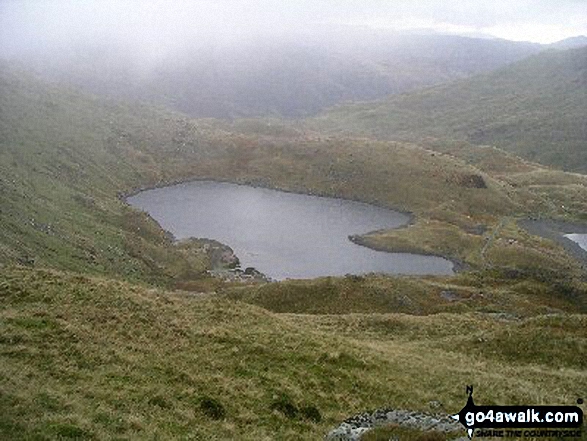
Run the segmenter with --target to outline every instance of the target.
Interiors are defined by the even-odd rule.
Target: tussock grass
[[[554,272],[540,273],[525,271],[504,271],[497,269],[463,274],[452,277],[393,277],[380,275],[348,276],[341,278],[330,277],[312,280],[291,280],[253,287],[226,287],[219,291],[226,298],[254,304],[278,313],[326,314],[379,313],[401,313],[419,315],[427,315],[445,312],[461,313],[470,312],[487,312],[517,317],[566,312],[570,313],[587,311],[587,284]]]
[[[586,340],[584,317],[561,315],[514,321],[476,314],[418,317],[399,314],[321,315],[274,314],[255,306],[211,297],[164,291],[98,278],[38,270],[6,269],[0,274],[0,336],[0,433],[3,438],[16,439],[74,437],[80,439],[151,439],[155,437],[197,439],[317,439],[346,417],[370,408],[389,407],[428,410],[428,402],[438,399],[446,412],[457,411],[463,406],[465,384],[475,383],[479,403],[567,403],[587,388],[581,352]]]

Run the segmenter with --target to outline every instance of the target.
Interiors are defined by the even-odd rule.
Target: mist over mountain
[[[51,80],[78,86],[89,92],[118,98],[145,101],[163,105],[196,117],[213,117],[228,118],[272,115],[291,117],[313,115],[325,108],[347,101],[371,100],[496,69],[540,51],[542,47],[538,44],[442,35],[423,35],[374,30],[366,27],[348,26],[324,26],[319,28],[254,35],[235,40],[218,38],[215,42],[190,40],[158,52],[156,45],[142,44],[110,40],[81,40],[55,49],[39,43],[28,48],[4,52],[4,57],[21,63]]]
[[[494,145],[526,158],[569,170],[585,172],[587,168],[587,119],[587,47],[563,51],[549,50],[492,73],[479,75],[472,78],[397,96],[378,102],[340,106],[319,117],[313,124],[336,133],[349,133],[374,136],[385,139],[421,139],[425,137],[466,140],[474,144]]]
[[[587,36],[582,35],[568,38],[548,45],[549,47],[557,49],[567,49],[578,48],[587,46]]]
[[[0,0],[0,440],[196,439],[274,440],[461,439],[467,432],[449,419],[466,401],[464,384],[479,384],[479,396],[487,403],[571,404],[587,390],[587,253],[573,238],[587,232],[587,175],[556,170],[543,163],[587,173],[587,48],[557,50],[541,44],[512,42],[502,38],[548,42],[586,33],[587,2],[572,0],[464,1],[246,0]],[[314,260],[327,242],[453,262],[455,274],[434,276],[424,263],[409,264],[423,276],[367,273],[355,266],[343,275],[270,281],[251,266],[232,240],[197,229],[175,234],[153,210],[128,204],[130,196],[155,187],[164,194],[173,185],[195,180],[218,181],[218,185],[283,195],[280,205],[268,208],[257,196],[215,194],[183,214],[170,207],[166,216],[188,224],[220,201],[225,208],[216,216],[222,229],[267,245],[269,259],[282,263],[290,258],[319,267],[322,261],[356,261],[346,250]],[[339,235],[316,211],[297,211],[291,192],[302,200],[330,197],[410,213],[410,223],[403,228],[365,226]],[[297,220],[303,232],[283,221],[274,232],[263,219],[278,213]],[[156,201],[188,206],[191,196],[167,195]],[[361,204],[356,214],[369,225],[370,207]],[[430,29],[426,33],[375,31],[381,29]],[[322,211],[343,218],[341,212],[323,205]],[[562,47],[582,43],[575,39],[558,43]],[[254,219],[252,233],[242,226]]]

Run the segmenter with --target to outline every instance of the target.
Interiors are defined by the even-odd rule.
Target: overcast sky
[[[513,40],[547,43],[578,35],[587,35],[587,0],[300,0],[47,0],[0,0],[0,44],[9,49],[42,43],[57,46],[74,41],[106,41],[111,40],[147,43],[154,53],[189,40],[199,39],[203,42],[219,38],[240,37],[249,33],[281,31],[286,29],[325,24],[341,24],[364,25],[380,28],[404,30],[416,28],[465,34],[480,33]]]

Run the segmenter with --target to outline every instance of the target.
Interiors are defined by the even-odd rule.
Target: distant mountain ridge
[[[568,38],[548,45],[549,47],[559,49],[567,49],[578,48],[587,46],[587,36],[577,36]]]
[[[206,48],[189,46],[155,61],[139,51],[123,47],[83,46],[55,52],[39,50],[21,58],[23,62],[47,78],[60,82],[80,86],[84,91],[119,98],[137,100],[163,105],[196,117],[230,118],[264,116],[302,117],[316,114],[324,109],[344,102],[372,100],[493,70],[541,51],[543,47],[539,44],[443,35],[408,35],[351,27],[325,28],[317,32],[296,33],[275,38],[261,38],[229,45],[219,43]]]
[[[573,171],[587,173],[587,47],[563,51],[547,51],[492,73],[476,76],[472,78],[392,97],[382,101],[342,106],[332,109],[308,123],[312,126],[329,132],[367,135],[385,139],[415,140],[425,137],[463,139],[475,144],[491,144],[535,161]]]

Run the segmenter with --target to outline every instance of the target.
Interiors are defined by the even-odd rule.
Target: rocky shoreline
[[[525,229],[528,233],[552,240],[561,245],[575,258],[579,261],[584,269],[587,269],[587,252],[576,243],[563,235],[575,233],[580,234],[587,234],[587,224],[583,224],[572,222],[538,219],[525,219],[518,221],[518,225]]]
[[[243,270],[241,267],[240,261],[231,247],[213,239],[201,238],[192,238],[176,242],[178,245],[190,243],[200,248],[206,254],[209,264],[208,274],[214,277],[225,281],[240,282],[244,282],[265,283],[271,281],[268,277],[253,267],[248,267]]]
[[[355,244],[361,246],[377,251],[380,251],[390,253],[406,253],[443,258],[449,261],[453,264],[453,270],[455,274],[470,269],[469,265],[463,262],[446,256],[439,253],[433,253],[422,250],[399,250],[395,251],[389,248],[376,246],[368,242],[365,238],[366,235],[349,235],[348,239]],[[409,225],[403,225],[394,229],[399,229],[407,227]]]

